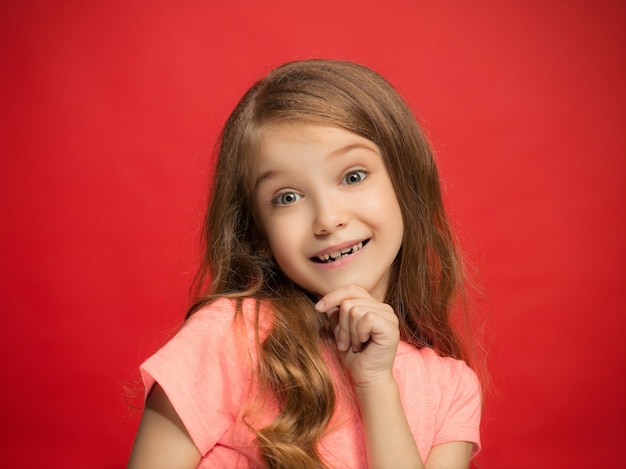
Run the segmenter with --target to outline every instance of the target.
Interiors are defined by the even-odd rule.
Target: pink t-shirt
[[[174,337],[140,367],[147,394],[156,381],[161,385],[203,457],[198,468],[246,468],[263,467],[255,442],[255,436],[246,423],[253,423],[255,427],[261,427],[275,419],[276,411],[271,405],[263,410],[253,407],[258,390],[254,377],[256,300],[244,300],[241,327],[235,327],[235,301],[222,299],[215,302],[194,314]],[[479,384],[473,371],[462,361],[440,357],[430,348],[418,349],[401,341],[393,368],[404,410],[421,456],[425,462],[432,447],[451,441],[466,441],[474,443],[474,454],[478,451],[480,443],[479,432],[481,401]],[[339,393],[335,413],[320,444],[320,454],[330,467],[352,469],[367,468],[362,423],[357,409],[347,393]],[[271,323],[271,313],[261,306],[260,323],[260,336],[264,338]],[[327,364],[336,377],[332,361]]]

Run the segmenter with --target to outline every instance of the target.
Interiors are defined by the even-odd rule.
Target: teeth
[[[342,256],[346,255],[351,254],[359,250],[363,247],[363,243],[359,242],[351,247],[344,249],[340,251],[335,251],[325,254],[318,256],[318,259],[323,262],[328,262],[332,260],[333,261]]]

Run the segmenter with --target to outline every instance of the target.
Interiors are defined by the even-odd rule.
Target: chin
[[[370,284],[365,283],[356,281],[351,282],[339,283],[337,285],[327,286],[323,288],[319,288],[312,294],[320,298],[338,289],[351,286],[356,286],[361,288],[374,297],[373,293],[376,287]],[[312,289],[307,291],[313,291]]]

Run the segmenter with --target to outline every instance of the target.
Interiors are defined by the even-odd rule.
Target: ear
[[[273,254],[268,244],[268,247],[264,248],[261,249],[261,254],[268,257],[273,257]]]
[[[272,257],[273,256],[270,245],[269,244],[265,238],[261,239],[260,239],[255,243],[256,247],[256,250],[260,255],[268,257]]]

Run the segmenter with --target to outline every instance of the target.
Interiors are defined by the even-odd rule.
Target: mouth
[[[345,248],[341,250],[334,251],[317,256],[311,257],[311,259],[313,262],[326,264],[334,262],[343,257],[345,257],[355,253],[364,247],[369,241],[369,238],[356,244],[350,247]]]

